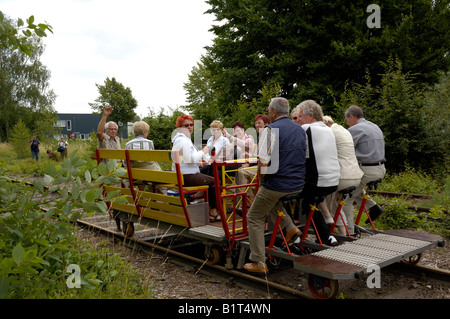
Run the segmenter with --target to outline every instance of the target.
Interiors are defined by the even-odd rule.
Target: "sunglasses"
[[[195,125],[191,123],[192,124],[187,124],[183,125],[185,128],[192,127]]]

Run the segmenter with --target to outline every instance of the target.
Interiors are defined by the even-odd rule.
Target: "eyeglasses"
[[[192,127],[195,125],[191,123],[189,124],[185,124],[183,125],[185,128]]]
[[[108,128],[108,130],[116,131],[119,129],[115,128]]]
[[[297,120],[299,118],[297,117],[292,117],[293,120]]]

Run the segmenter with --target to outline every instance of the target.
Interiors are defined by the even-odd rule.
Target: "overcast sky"
[[[202,0],[130,0],[126,1],[110,0],[0,0],[0,10],[6,15],[13,19],[21,18],[25,21],[30,15],[34,15],[36,23],[48,22],[53,28],[53,33],[44,38],[46,48],[41,60],[51,72],[50,85],[57,95],[55,110],[60,113],[89,113],[93,111],[88,104],[99,97],[98,89],[95,84],[104,84],[105,79],[114,77],[126,87],[130,88],[134,97],[138,102],[137,115],[147,116],[149,108],[159,113],[160,108],[175,107],[185,104],[186,96],[182,85],[188,81],[188,75],[205,52],[204,47],[212,43],[213,35],[209,30],[214,22],[214,16],[203,13],[210,7]]]

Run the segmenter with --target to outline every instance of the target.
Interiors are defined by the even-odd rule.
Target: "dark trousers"
[[[196,186],[207,185],[209,186],[208,191],[208,195],[209,207],[212,209],[217,208],[216,196],[215,191],[214,182],[214,178],[211,176],[205,174],[199,173],[195,174],[185,174],[183,175],[184,179],[184,186]]]
[[[311,208],[310,207],[311,204],[315,204],[316,206],[322,202],[326,196],[336,191],[338,186],[326,187],[319,187],[309,184],[305,184],[304,188],[301,194],[303,198],[302,207],[302,214],[309,214]],[[316,211],[313,215],[313,220],[317,229],[316,235],[320,237],[321,241],[326,244],[328,243],[328,239],[330,235],[330,232],[321,212]],[[318,200],[315,199],[318,198]]]

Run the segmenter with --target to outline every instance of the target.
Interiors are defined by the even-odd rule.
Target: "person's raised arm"
[[[97,136],[100,141],[102,141],[104,136],[104,132],[107,118],[112,112],[113,110],[112,106],[108,106],[104,109],[102,117],[98,125],[97,132]]]

